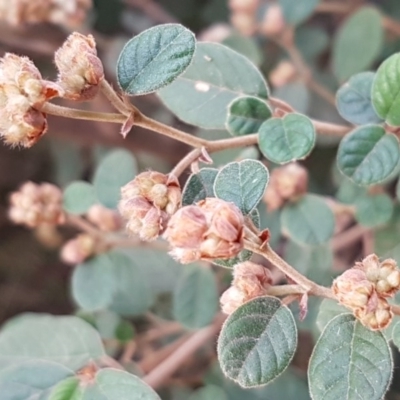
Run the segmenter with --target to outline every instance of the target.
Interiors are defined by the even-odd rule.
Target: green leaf
[[[386,123],[393,126],[400,126],[400,98],[399,94],[400,90],[400,53],[396,53],[387,59],[381,64],[376,73],[372,88],[372,99],[373,105],[379,117],[385,120]]]
[[[202,266],[193,265],[185,268],[185,271],[179,280],[173,294],[173,311],[175,319],[185,326],[191,329],[196,329],[201,328],[211,323],[219,307],[219,297],[215,277],[211,270],[207,269]]]
[[[386,194],[377,194],[377,195],[361,197],[355,202],[356,211],[355,216],[356,220],[362,225],[369,227],[373,227],[383,225],[388,222],[389,222],[393,213],[394,207],[393,203],[390,197]]]
[[[97,202],[97,199],[94,187],[90,183],[82,181],[75,181],[70,184],[64,189],[63,196],[63,208],[68,212],[72,214],[83,214],[87,212],[91,206]]]
[[[199,172],[190,176],[187,181],[183,189],[182,196],[182,206],[185,206],[193,204],[208,197],[215,197],[213,188],[214,182],[218,172],[218,170],[214,168],[202,168]]]
[[[330,42],[330,38],[328,35],[326,30],[320,27],[304,25],[295,30],[295,44],[302,54],[305,60],[309,62],[310,64],[315,62],[315,58],[321,55],[322,52],[326,51],[329,46]],[[312,43],[312,46],[309,44]],[[298,110],[297,108],[294,109]]]
[[[316,136],[314,127],[310,119],[300,114],[292,113],[294,114],[288,114],[282,118],[271,118],[263,123],[259,131],[259,146],[261,151],[267,159],[279,164],[283,164],[292,161],[305,158],[311,151],[315,144]]]
[[[300,244],[319,245],[326,243],[332,236],[334,231],[335,219],[332,211],[323,199],[315,195],[305,195],[297,203],[288,204],[283,208],[281,216],[282,231],[290,237],[294,241]]]
[[[150,290],[148,281],[145,274],[138,264],[142,261],[140,259],[132,261],[132,258],[122,252],[114,251],[109,256],[113,265],[113,272],[116,287],[110,309],[123,316],[136,316],[145,313],[154,302],[153,294]]]
[[[127,43],[120,54],[117,64],[117,78],[120,86],[125,93],[132,95],[140,95],[153,92],[171,83],[187,69],[191,62],[195,51],[196,41],[193,33],[181,25],[177,24],[163,24],[148,29],[136,36]]]
[[[292,359],[297,346],[297,330],[293,316],[289,309],[276,298],[267,296],[254,299],[244,304],[228,317],[221,330],[217,347],[218,357],[222,370],[227,377],[235,381],[243,387],[253,387],[268,384],[282,373],[290,363]]]
[[[73,371],[59,364],[50,361],[34,360],[21,363],[2,370],[0,373],[0,391],[2,400],[27,400],[46,399],[53,387],[66,378],[72,375]]]
[[[121,149],[119,150],[115,150],[109,153],[102,159],[95,172],[93,182],[99,201],[105,206],[109,208],[116,208],[119,200],[121,187],[133,179],[137,172],[136,163],[134,158],[130,152]]]
[[[115,332],[115,336],[117,340],[123,343],[127,343],[133,339],[135,335],[135,331],[133,326],[130,322],[126,320],[122,320],[117,327]]]
[[[228,106],[228,113],[226,123],[227,130],[234,136],[240,136],[255,133],[257,133],[263,122],[272,116],[272,112],[269,106],[262,100],[255,97],[245,96],[233,100]]]
[[[234,32],[222,41],[222,44],[241,54],[247,58],[256,65],[259,66],[261,65],[263,59],[263,55],[257,42],[255,38],[241,35],[236,32]]]
[[[264,193],[267,184],[269,180],[269,173],[267,169],[261,162],[254,160],[244,160],[240,162],[233,162],[228,164],[219,171],[214,183],[214,191],[217,197],[226,201],[234,203],[245,215],[249,214],[257,205],[260,201]]]
[[[320,332],[322,332],[328,323],[335,317],[341,314],[348,314],[349,310],[343,306],[338,303],[337,301],[329,299],[325,299],[321,302],[320,306],[316,321],[316,324]]]
[[[214,43],[198,43],[192,64],[185,73],[172,84],[157,92],[166,106],[182,120],[190,124],[209,129],[225,129],[225,123],[227,115],[227,108],[231,101],[240,96],[247,95],[266,99],[269,93],[266,82],[261,74],[253,64],[243,56],[220,44]]]
[[[188,397],[188,400],[228,400],[228,399],[223,389],[215,385],[208,385],[198,390],[197,390],[192,394]]]
[[[394,327],[392,333],[392,337],[394,345],[399,349],[400,349],[400,322],[398,322]]]
[[[363,72],[353,76],[337,91],[336,98],[337,109],[342,117],[348,121],[354,124],[360,125],[372,123],[379,123],[383,121],[377,114],[372,104],[372,94],[371,94],[373,82],[376,74],[372,72]]]
[[[160,400],[160,398],[152,388],[139,378],[124,371],[106,368],[101,370],[96,374],[95,381],[95,387],[98,388],[102,396],[101,398],[96,397],[84,396],[83,400],[143,400]]]
[[[14,323],[9,323],[0,333],[0,369],[15,364],[33,359],[56,362],[74,371],[80,369],[91,360],[96,360],[105,354],[99,335],[95,329],[78,317],[70,316],[56,317],[45,314],[28,314],[23,317],[19,317]]]
[[[363,197],[367,196],[367,187],[359,186],[349,179],[341,175],[343,178],[339,186],[336,196],[337,200],[343,203],[348,204],[353,204],[359,199]]]
[[[279,0],[279,5],[281,6],[284,18],[289,24],[293,25],[297,25],[303,22],[307,19],[312,15],[314,10],[318,4],[320,0],[297,0],[294,2],[291,0]]]
[[[362,71],[370,67],[371,65],[379,55],[382,48],[384,37],[384,32],[381,23],[381,16],[379,11],[372,7],[363,7],[349,17],[335,35],[333,46],[333,70],[340,83],[346,80],[354,74]]]
[[[315,347],[309,363],[308,375],[311,395],[314,400],[335,400],[339,399],[350,400],[364,398],[370,400],[381,400],[388,389],[391,379],[393,366],[390,347],[381,332],[374,332],[366,328],[350,314],[341,314],[329,322],[322,333]]]
[[[48,400],[78,400],[76,395],[79,387],[80,380],[76,377],[71,377],[58,383],[52,391],[50,396]]]
[[[75,301],[83,310],[90,311],[100,310],[106,308],[112,302],[116,286],[114,277],[113,266],[109,258],[106,254],[102,254],[91,259],[77,266],[74,270],[72,276],[72,294]]]
[[[380,126],[374,125],[367,125],[358,128],[349,133],[340,143],[337,155],[337,163],[341,172],[357,184],[366,186],[378,183],[387,178],[395,169],[400,158],[399,142],[395,135],[386,133],[384,129]]]

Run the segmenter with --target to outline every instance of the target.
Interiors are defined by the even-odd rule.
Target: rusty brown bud
[[[67,264],[74,265],[84,262],[87,259],[95,254],[96,248],[96,241],[90,234],[83,233],[65,243],[61,250],[60,256],[62,261]]]
[[[190,253],[193,259],[211,260],[216,258],[227,259],[237,255],[243,248],[244,217],[240,211],[235,205],[216,198],[207,198],[194,205],[184,207],[177,211],[171,218],[164,236],[170,243],[172,250],[171,254],[181,262],[186,263]]]

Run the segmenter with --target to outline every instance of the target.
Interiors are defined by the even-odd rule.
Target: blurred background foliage
[[[259,67],[270,84],[274,96],[286,101],[298,111],[315,119],[344,124],[335,107],[335,92],[350,76],[358,72],[375,69],[390,54],[400,51],[400,5],[398,0],[279,0],[285,20],[293,26],[296,48],[304,61],[311,79],[296,65],[296,54],[288,54],[279,44],[241,23],[227,0],[94,0],[93,7],[77,30],[95,35],[108,80],[115,83],[115,67],[121,47],[133,36],[150,27],[160,23],[179,22],[195,32],[199,40],[218,41],[245,55]],[[150,168],[165,173],[186,154],[188,147],[151,132],[136,128],[123,140],[116,127],[103,123],[50,118],[50,131],[38,145],[28,150],[14,150],[0,146],[0,322],[22,312],[45,312],[63,314],[76,312],[70,296],[71,269],[58,261],[59,239],[44,231],[31,231],[12,225],[7,219],[7,195],[26,180],[53,182],[64,188],[72,180],[90,180],[98,163],[110,149],[122,147],[134,153],[140,172]],[[171,380],[161,395],[167,400],[194,399],[241,400],[309,399],[305,377],[308,359],[319,330],[316,323],[320,300],[311,299],[307,318],[300,323],[300,344],[291,370],[265,389],[243,391],[222,377],[211,345],[186,363]],[[299,269],[316,282],[329,285],[333,277],[363,255],[375,251],[381,256],[390,253],[400,261],[398,242],[400,213],[397,207],[389,225],[375,233],[375,242],[371,234],[364,235],[362,240],[349,241],[349,245],[337,244],[337,249],[323,246],[299,250],[299,245],[293,242],[286,243],[280,236],[279,214],[266,212],[265,206],[260,206],[261,226],[268,226],[272,234],[272,245],[284,252],[287,262],[294,260]],[[144,251],[139,259],[137,250],[133,258],[135,266],[146,276],[154,315],[168,319],[178,315],[181,322],[187,320],[191,328],[204,325],[174,302],[171,292],[177,291],[182,298],[182,281],[209,283],[209,277],[198,271],[182,268],[164,254]],[[0,23],[0,51],[25,54],[32,58],[46,77],[54,77],[55,71],[52,62],[53,54],[70,32],[70,28],[47,23],[11,25],[3,19]],[[310,172],[310,192],[331,197],[336,196],[343,203],[353,204],[362,190],[341,177],[334,167],[339,137],[320,137],[316,148],[304,163]],[[229,137],[226,131],[205,131],[182,123],[165,109],[156,95],[134,98],[134,104],[145,113],[160,121],[209,139]],[[85,313],[80,315],[98,327],[103,337],[114,337],[117,327],[119,340],[132,337],[132,324],[124,324],[111,313]],[[216,166],[245,157],[259,157],[258,153],[245,153],[240,150],[229,150],[212,155]],[[175,338],[181,331],[176,326],[162,341],[145,343],[141,353],[153,352]],[[275,2],[261,1],[252,24],[262,26],[265,14]],[[111,106],[101,96],[83,106],[89,109],[106,110]],[[221,290],[230,282],[230,271],[216,268]],[[149,321],[146,317],[132,318],[139,335],[148,328]],[[394,379],[393,389],[388,395],[389,399],[400,399],[400,386]],[[141,367],[142,371],[149,371],[158,358]],[[395,196],[395,182],[388,182],[388,190]],[[64,238],[71,236],[71,231],[60,232]],[[110,353],[115,342],[109,340]],[[338,221],[348,227],[350,221]],[[204,311],[199,310],[200,317],[204,317]],[[192,296],[187,302],[196,301]]]

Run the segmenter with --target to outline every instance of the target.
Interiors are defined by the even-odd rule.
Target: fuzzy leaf
[[[203,168],[196,174],[192,174],[188,179],[183,190],[182,195],[182,206],[190,205],[195,203],[208,197],[215,197],[213,185],[216,177],[218,173],[218,170],[214,168]]]

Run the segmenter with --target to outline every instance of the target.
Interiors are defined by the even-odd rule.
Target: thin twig
[[[182,159],[180,161],[173,169],[170,173],[170,175],[172,175],[176,177],[178,177],[194,162],[200,157],[202,150],[201,148],[196,148],[190,152]]]
[[[223,315],[219,315],[213,324],[198,331],[170,356],[161,363],[146,376],[144,377],[144,381],[155,389],[159,388],[168,378],[172,376],[175,372],[185,361],[191,357],[193,353],[216,335],[219,331],[225,318]]]
[[[305,289],[300,285],[291,285],[287,284],[289,285],[283,285],[273,286],[269,287],[266,293],[267,295],[274,296],[283,296],[303,294],[305,293]]]
[[[123,114],[111,113],[96,112],[77,109],[73,109],[66,107],[61,106],[50,103],[46,103],[41,107],[40,111],[49,114],[62,117],[82,120],[97,121],[106,122],[117,123],[121,124],[125,122],[126,118]]]
[[[364,227],[360,225],[356,225],[338,235],[333,238],[331,242],[331,247],[334,252],[338,251],[351,245],[361,240],[364,235],[369,232],[369,229]]]
[[[67,223],[89,234],[94,237],[99,237],[104,238],[104,232],[103,232],[99,230],[90,223],[80,216],[69,214],[67,216]]]
[[[118,111],[122,114],[126,116],[130,115],[132,111],[128,105],[124,103],[124,102],[110,84],[106,79],[103,79],[100,84],[100,88],[102,92],[105,96]]]

